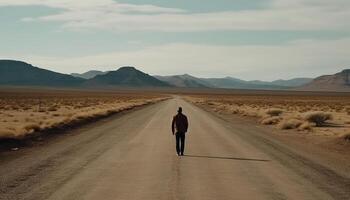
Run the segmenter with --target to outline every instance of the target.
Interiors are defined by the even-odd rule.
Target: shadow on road
[[[269,162],[271,160],[257,159],[251,159],[245,158],[229,157],[225,157],[213,156],[209,156],[193,155],[184,155],[184,157],[202,158],[213,159],[219,159],[232,160],[249,161],[265,162]]]

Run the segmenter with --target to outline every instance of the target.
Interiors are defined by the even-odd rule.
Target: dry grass
[[[312,128],[312,124],[308,122],[303,122],[298,128],[298,130],[303,131],[309,131],[314,130]]]
[[[321,126],[325,124],[326,122],[327,121],[333,119],[333,118],[332,114],[323,112],[324,111],[313,111],[305,114],[305,120],[309,121],[309,122],[317,124],[315,125],[317,126]]]
[[[350,128],[350,95],[345,95],[338,94],[333,96],[331,95],[320,94],[312,96],[306,93],[290,95],[285,93],[282,95],[265,93],[259,94],[220,94],[206,94],[190,95],[186,97],[187,100],[194,103],[208,108],[216,112],[252,117],[262,124],[275,126],[279,129],[289,130],[291,129],[311,133],[315,135],[339,136],[349,132]],[[334,128],[327,128],[327,126],[333,126]]]
[[[290,119],[285,119],[278,124],[278,128],[283,129],[296,129],[300,127],[304,122],[298,119],[292,118]]]
[[[125,110],[162,100],[169,97],[163,95],[157,94],[117,93],[82,92],[70,92],[62,91],[55,93],[38,91],[35,93],[23,91],[19,92],[0,92],[0,138],[20,138],[29,134],[56,127],[78,122],[84,120],[102,117]]]
[[[278,108],[270,108],[272,109],[267,109],[266,112],[267,115],[272,116],[280,116],[283,112],[283,110]]]
[[[261,124],[268,125],[273,125],[278,124],[281,120],[281,118],[277,116],[274,116],[270,117],[264,118],[261,120]]]

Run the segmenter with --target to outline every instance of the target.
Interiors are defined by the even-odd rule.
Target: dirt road
[[[246,126],[240,123],[228,123],[178,98],[174,98],[121,116],[117,116],[74,131],[47,144],[2,155],[0,162],[0,199],[73,199],[105,200],[114,199],[201,199],[318,199],[350,199],[350,179],[346,175],[336,172],[297,153],[283,144],[263,136],[255,126]],[[175,152],[174,139],[170,131],[170,122],[178,106],[182,106],[190,121],[190,129],[187,139],[187,148],[184,157],[176,157]]]

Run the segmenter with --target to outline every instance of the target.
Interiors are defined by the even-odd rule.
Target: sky
[[[115,70],[122,66],[134,66],[147,73],[157,75],[189,74],[200,77],[223,77],[230,76],[250,80],[264,80],[287,79],[298,77],[315,77],[326,74],[334,74],[350,66],[350,0],[195,0],[49,0],[0,0],[0,59],[8,59],[21,60],[39,67],[63,73],[84,72],[90,70]]]

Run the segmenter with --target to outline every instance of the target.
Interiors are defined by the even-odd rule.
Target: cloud
[[[345,19],[350,19],[350,1],[346,0],[272,0],[264,9],[237,11],[194,13],[180,9],[174,8],[168,8],[151,5],[145,5],[123,4],[110,0],[28,0],[24,1],[20,0],[0,0],[0,6],[19,6],[38,5],[63,9],[59,13],[35,18],[27,17],[22,20],[27,21],[62,22],[64,28],[78,30],[85,29],[121,31],[157,31],[178,32],[201,31],[232,30],[350,30],[350,23]]]
[[[287,45],[273,45],[269,46],[251,45],[228,46],[212,45],[204,45],[184,44],[180,43],[149,47],[143,49],[132,51],[113,52],[96,55],[69,58],[63,57],[46,57],[31,55],[24,56],[18,55],[9,55],[5,58],[12,58],[26,60],[38,66],[47,67],[52,70],[64,72],[81,72],[89,70],[87,66],[93,67],[98,66],[96,69],[105,70],[112,70],[125,65],[130,65],[138,67],[148,73],[166,75],[188,73],[204,77],[223,76],[231,75],[247,79],[260,79],[271,80],[279,78],[306,77],[304,76],[314,77],[321,74],[334,73],[348,66],[350,59],[347,52],[350,52],[350,38],[330,41],[304,40],[292,42]]]

